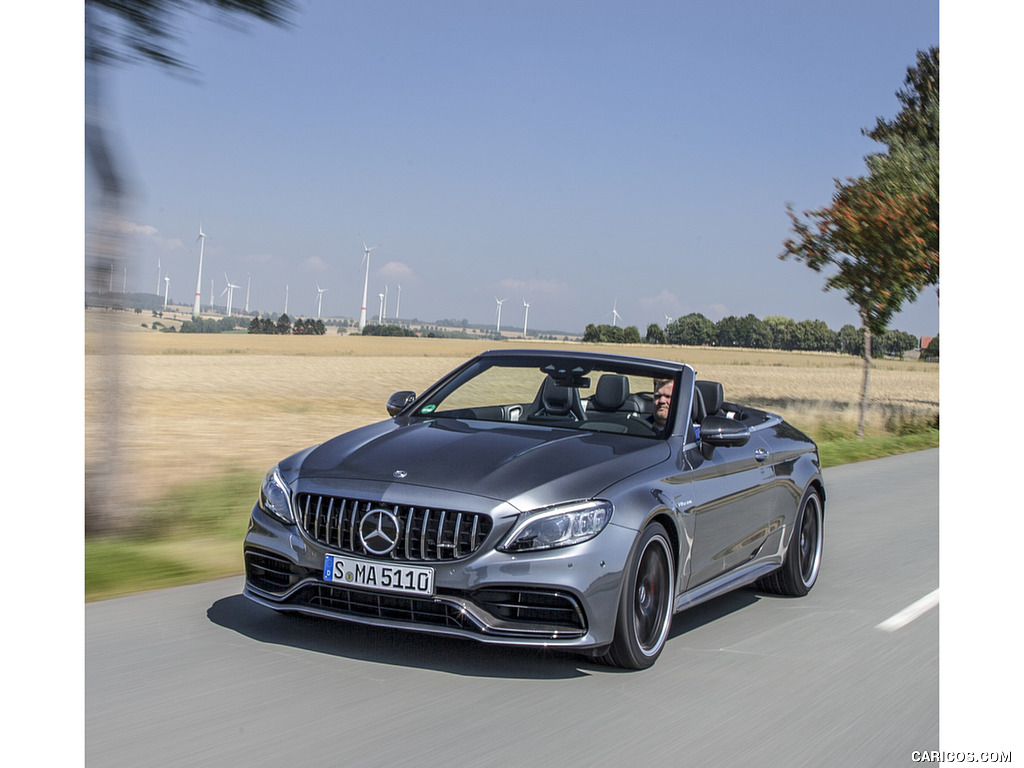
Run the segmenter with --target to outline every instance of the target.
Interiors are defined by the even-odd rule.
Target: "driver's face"
[[[654,393],[654,408],[653,419],[659,428],[664,428],[667,421],[673,393],[674,383],[672,380],[661,385]]]

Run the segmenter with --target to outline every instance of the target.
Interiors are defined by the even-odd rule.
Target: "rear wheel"
[[[796,528],[791,538],[784,563],[781,568],[759,582],[758,587],[765,591],[790,596],[805,596],[815,584],[819,572],[823,547],[823,505],[819,493],[811,488],[806,493],[797,518]]]
[[[627,569],[617,616],[614,640],[604,660],[623,668],[642,669],[652,666],[663,649],[671,624],[674,595],[674,560],[668,535],[662,525],[654,523],[644,529]]]

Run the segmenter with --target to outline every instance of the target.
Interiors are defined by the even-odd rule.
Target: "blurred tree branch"
[[[86,0],[86,60],[103,65],[137,63],[153,63],[170,70],[191,69],[169,46],[180,39],[178,31],[181,17],[207,9],[213,10],[218,21],[233,26],[246,21],[259,21],[278,26],[287,26],[297,6],[293,0]]]
[[[149,63],[175,73],[191,73],[191,69],[173,49],[184,16],[210,9],[218,21],[231,25],[255,20],[279,26],[289,25],[289,16],[297,9],[293,0],[85,0],[85,155],[87,176],[95,180],[98,198],[90,205],[87,194],[86,292],[107,295],[105,303],[113,310],[121,309],[119,296],[104,288],[104,276],[123,273],[127,259],[121,242],[122,212],[126,195],[126,184],[110,134],[110,118],[103,101],[104,73],[110,66]],[[111,531],[125,526],[132,517],[126,498],[122,444],[124,401],[118,364],[118,339],[115,331],[103,334],[104,353],[90,361],[90,376],[102,386],[102,407],[97,418],[102,426],[102,437],[96,438],[97,430],[87,431],[85,493],[85,534]]]

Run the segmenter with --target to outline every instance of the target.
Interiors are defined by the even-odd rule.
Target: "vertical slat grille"
[[[296,498],[300,526],[309,537],[333,549],[358,555],[374,557],[363,545],[359,534],[359,525],[365,515],[372,510],[381,509],[393,514],[398,522],[398,542],[387,558],[400,561],[444,561],[465,558],[477,551],[490,532],[492,523],[489,516],[453,510],[389,504],[317,494],[301,493]]]

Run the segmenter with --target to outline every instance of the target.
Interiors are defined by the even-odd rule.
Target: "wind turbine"
[[[286,283],[286,293],[284,305],[284,310],[283,314],[287,316],[288,303],[289,291],[289,287]]]
[[[380,292],[379,296],[380,302],[380,306],[378,324],[383,325],[383,317],[385,294]]]
[[[227,285],[227,286],[220,295],[223,296],[226,292],[227,296],[227,316],[231,317],[231,298],[234,294],[234,289],[243,287],[235,285],[227,279],[227,272],[224,272],[224,281]]]
[[[400,309],[401,287],[400,283],[397,287],[398,294],[397,296],[395,316],[396,322],[400,317]]]
[[[164,277],[165,285],[164,308],[166,310],[168,303],[168,298],[169,284],[170,280],[168,275]]]
[[[500,328],[501,308],[503,303],[506,299],[498,300],[495,296],[495,300],[497,305],[497,316],[496,331],[496,335],[500,335]]]
[[[159,293],[159,287],[161,280],[161,261],[158,256],[157,280],[157,287],[156,292],[158,296]]]
[[[200,222],[199,233],[197,239],[200,244],[199,268],[198,272],[197,283],[193,313],[194,318],[200,316],[200,298],[202,271],[202,265],[205,239],[207,236],[203,231]],[[229,305],[230,308],[230,300]]]
[[[322,289],[317,282],[317,307],[318,305],[317,314],[317,320],[321,319],[322,295],[327,289]]]
[[[524,306],[524,325],[523,338],[525,339],[527,336],[527,329],[528,313],[530,304],[524,300],[523,304]]]
[[[617,320],[621,320],[621,315],[617,311],[617,300],[616,298],[613,304],[613,309],[611,313],[613,321],[613,327],[617,326]]]
[[[364,260],[366,264],[366,268],[364,280],[364,285],[359,322],[360,331],[364,330],[366,323],[366,313],[369,269],[370,267],[370,252],[375,249],[381,246],[366,247],[365,241],[363,241],[364,249]]]
[[[248,313],[249,311],[249,302],[251,283],[251,273],[248,273],[247,278],[246,298],[245,303],[245,312]]]

